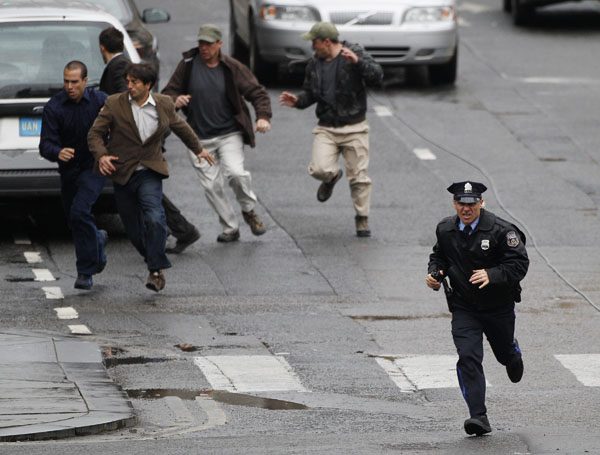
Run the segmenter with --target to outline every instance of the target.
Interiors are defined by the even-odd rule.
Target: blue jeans
[[[165,253],[167,230],[165,213],[161,203],[162,197],[162,176],[151,170],[146,169],[135,172],[125,185],[114,184],[116,204],[122,221],[129,239],[140,254],[144,257],[148,270],[152,271],[169,268],[171,265]]]
[[[99,196],[105,184],[105,178],[97,175],[90,169],[80,171],[74,170],[61,174],[61,197],[66,218],[72,233],[76,256],[76,266],[78,274],[92,275],[96,273],[100,263],[106,262],[106,258],[102,242],[101,242],[92,212],[92,208]]]

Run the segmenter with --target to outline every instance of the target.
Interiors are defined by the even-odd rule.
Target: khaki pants
[[[339,155],[344,156],[346,173],[349,182],[353,204],[357,215],[364,216],[369,216],[371,189],[371,180],[368,175],[369,153],[369,139],[368,135],[369,127],[366,120],[359,123],[336,128],[330,127],[317,126],[313,131],[314,137],[311,162],[308,168],[309,175],[321,181],[329,182],[336,176],[339,170]]]

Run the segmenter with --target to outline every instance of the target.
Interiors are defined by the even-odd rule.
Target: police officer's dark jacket
[[[481,209],[479,222],[474,232],[467,236],[458,229],[459,216],[446,217],[438,225],[436,231],[437,242],[429,259],[428,269],[429,273],[441,270],[449,277],[452,291],[446,295],[450,308],[460,308],[472,310],[483,311],[513,304],[520,301],[520,282],[527,273],[529,262],[525,246],[525,236],[517,227],[486,210]],[[478,289],[479,285],[472,285],[469,281],[472,271],[479,269],[486,269],[490,282],[484,288]]]

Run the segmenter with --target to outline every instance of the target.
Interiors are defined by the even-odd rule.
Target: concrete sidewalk
[[[99,347],[93,343],[74,338],[19,331],[1,331],[0,336],[0,441],[33,440],[68,437],[121,428],[135,424],[134,411],[125,393],[109,377],[103,365]]]

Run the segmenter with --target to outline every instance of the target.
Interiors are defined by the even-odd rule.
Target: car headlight
[[[269,4],[265,4],[260,9],[260,18],[266,21],[272,21],[276,20],[283,21],[293,21],[312,22],[316,22],[320,20],[320,15],[315,9],[305,6],[289,6]]]
[[[416,7],[408,10],[405,15],[404,21],[407,22],[425,23],[436,22],[447,22],[455,20],[455,11],[453,6],[440,6],[438,7]]]

